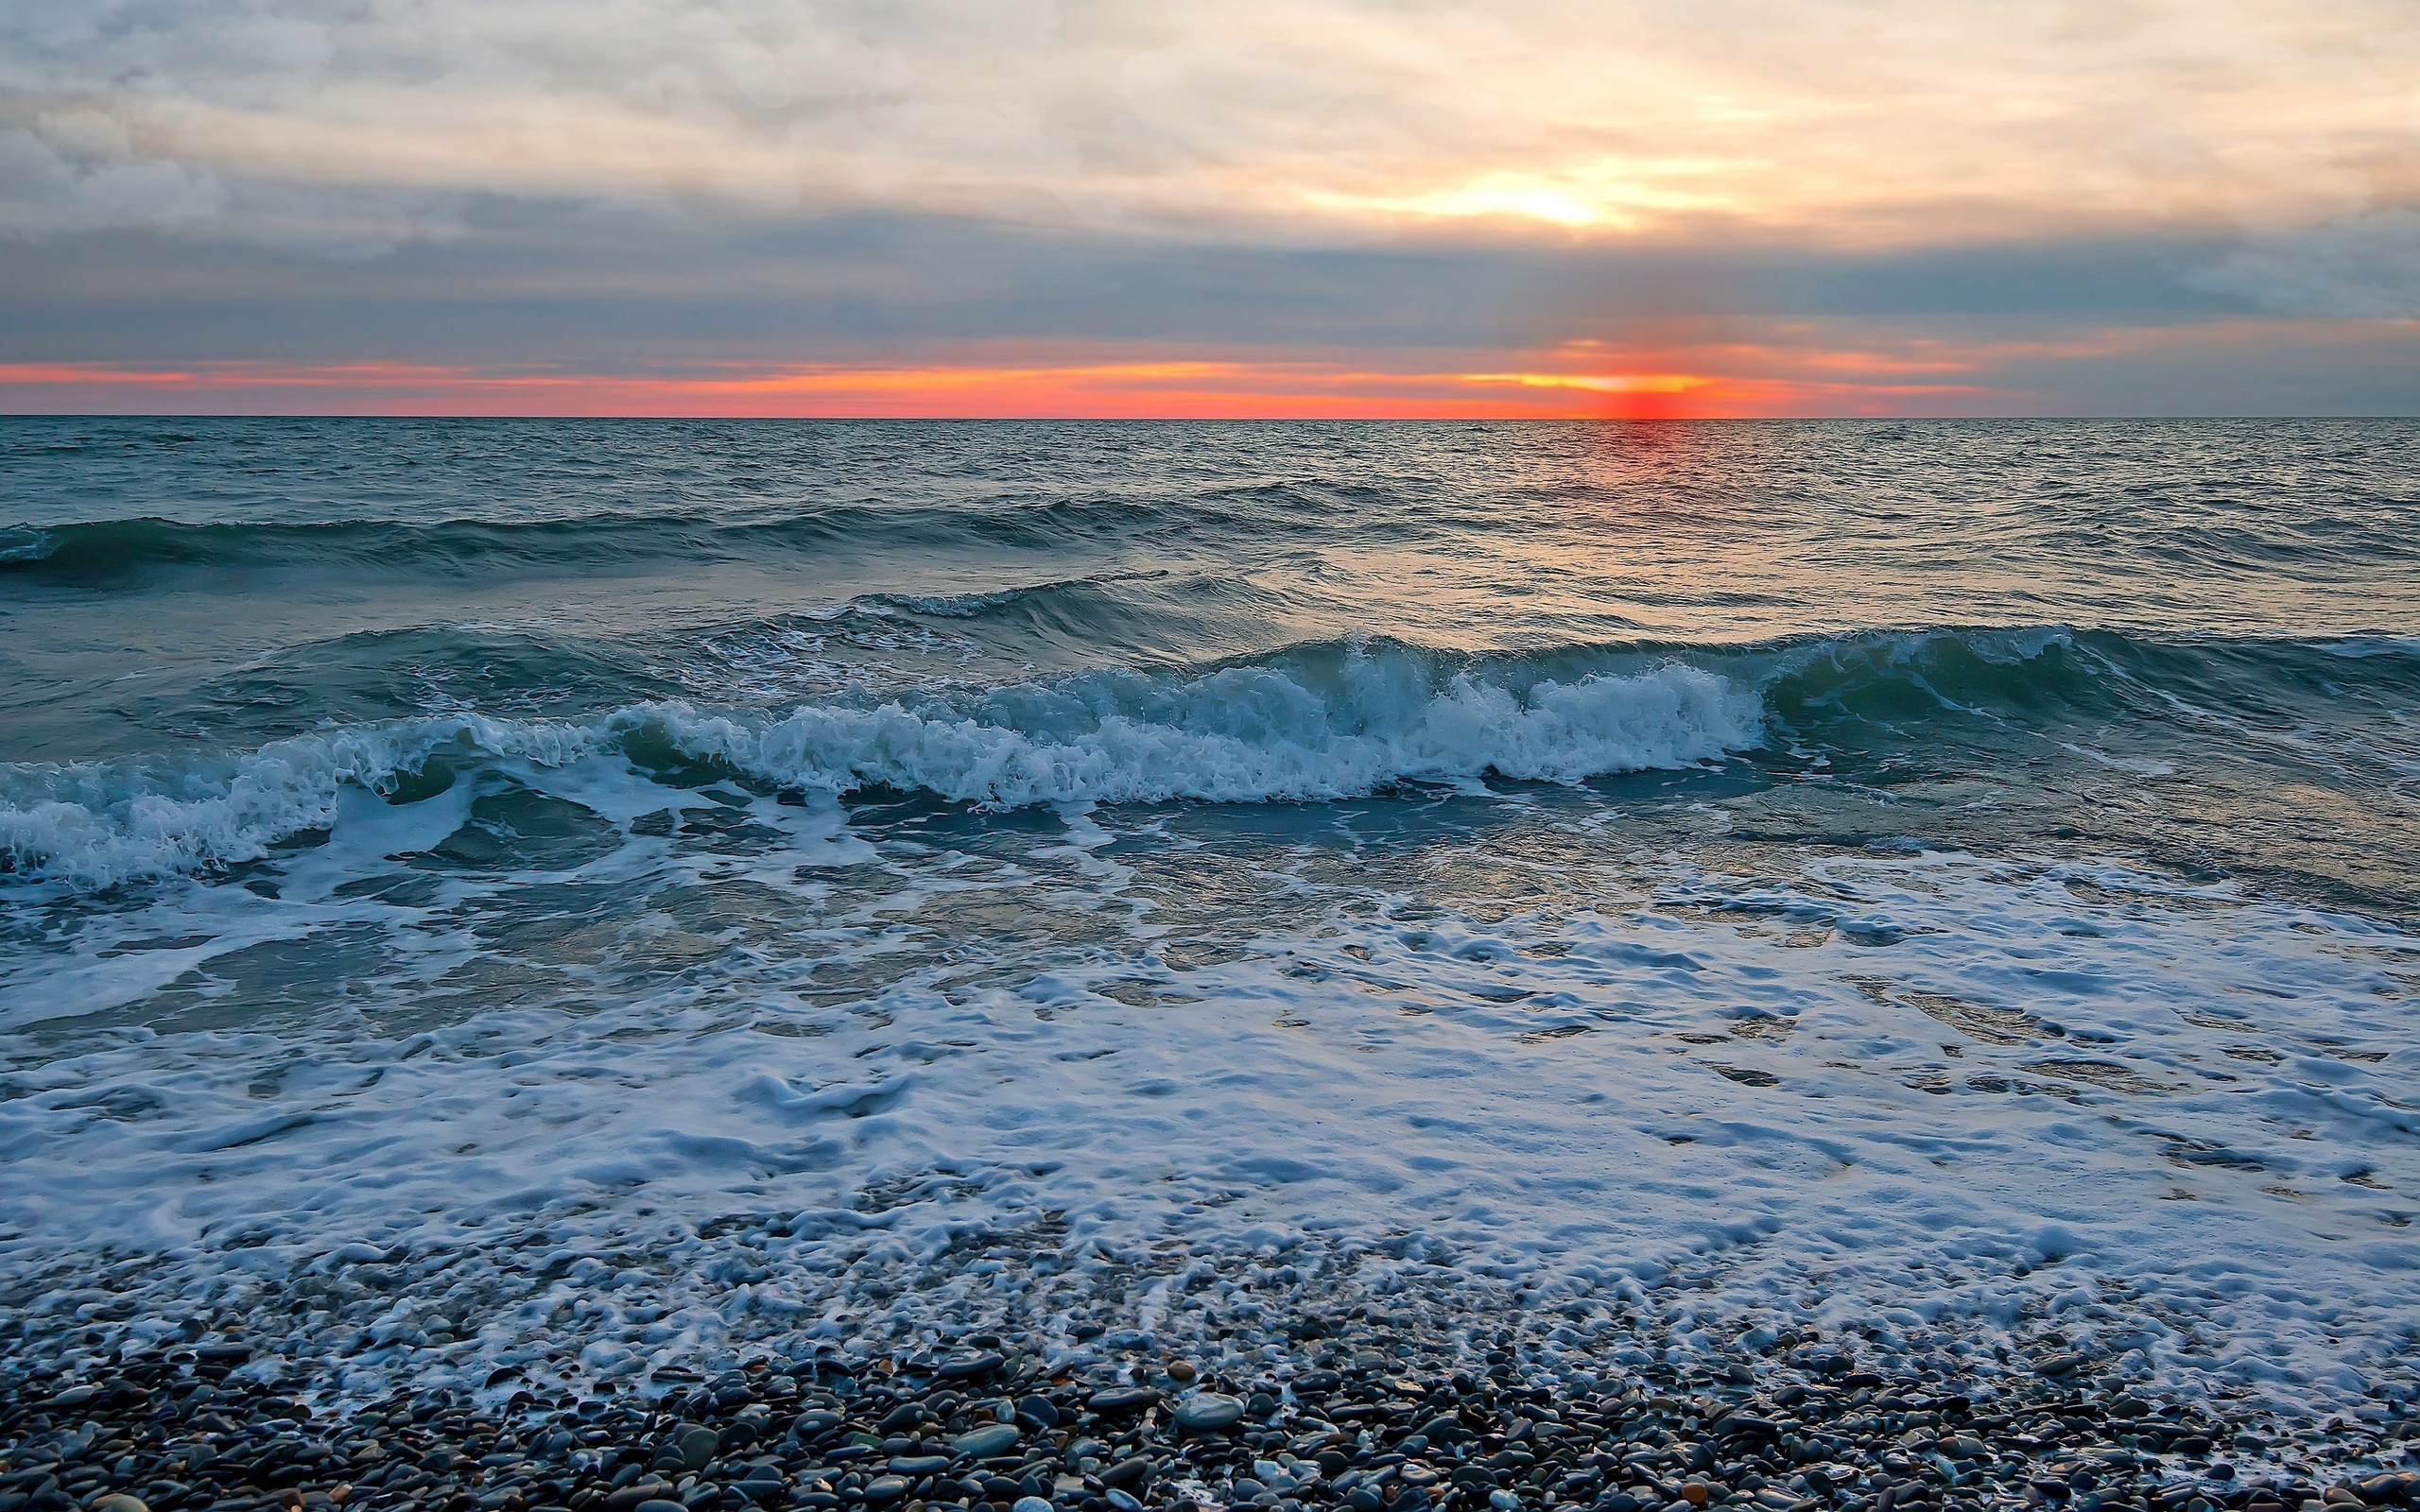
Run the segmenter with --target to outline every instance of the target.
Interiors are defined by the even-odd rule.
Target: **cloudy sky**
[[[786,414],[2071,414],[2420,413],[2420,13],[2410,0],[0,0],[0,408]]]

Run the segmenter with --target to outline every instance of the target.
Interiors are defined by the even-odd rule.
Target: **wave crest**
[[[1674,662],[1626,673],[1598,672],[1564,680],[1523,677],[1515,664],[1460,667],[1411,648],[1347,646],[1175,678],[1102,672],[908,703],[804,705],[778,717],[702,711],[680,702],[633,705],[581,724],[501,720],[466,715],[414,719],[285,740],[240,756],[170,772],[121,762],[0,768],[0,864],[18,874],[93,889],[256,860],[284,839],[332,824],[347,785],[389,791],[439,752],[553,767],[599,752],[718,763],[757,780],[835,793],[887,786],[998,809],[1061,802],[1294,801],[1351,797],[1410,782],[1473,787],[1488,777],[1571,783],[1600,774],[1690,765],[1760,744],[1764,711],[1755,693],[1719,674]]]

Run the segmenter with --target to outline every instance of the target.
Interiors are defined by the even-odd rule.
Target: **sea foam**
[[[1399,647],[1336,657],[1237,665],[1181,678],[1107,672],[864,707],[810,703],[784,713],[718,712],[678,701],[633,704],[586,721],[525,721],[463,714],[424,717],[289,738],[240,755],[164,769],[135,762],[0,767],[0,855],[18,875],[94,888],[255,860],[282,842],[332,824],[347,787],[392,793],[435,759],[556,767],[595,753],[622,753],[638,762],[717,763],[746,778],[834,794],[885,786],[996,809],[1043,803],[1317,800],[1363,794],[1406,782],[1472,787],[1490,777],[1569,784],[1608,773],[1686,766],[1755,746],[1763,736],[1759,696],[1720,674],[1676,662],[1562,681],[1443,668],[1437,659]]]

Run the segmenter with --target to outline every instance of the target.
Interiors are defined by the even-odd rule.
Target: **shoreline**
[[[239,1374],[251,1349],[221,1338],[127,1352],[105,1373],[7,1372],[0,1419],[0,1512],[730,1512],[960,1506],[1002,1512],[1132,1512],[1145,1507],[1353,1508],[1353,1512],[1461,1512],[1564,1507],[1608,1512],[1965,1512],[2050,1506],[2054,1512],[2309,1512],[2311,1506],[2398,1506],[2420,1501],[2419,1428],[2408,1392],[2277,1435],[2273,1418],[2165,1398],[2110,1380],[2108,1360],[2069,1353],[1985,1386],[1881,1375],[1819,1340],[1781,1361],[1752,1354],[1697,1367],[1649,1365],[1584,1387],[1527,1378],[1516,1353],[1451,1372],[1403,1356],[1392,1333],[1365,1332],[1298,1347],[1258,1374],[1203,1373],[1184,1357],[1053,1375],[987,1334],[922,1366],[821,1359],[801,1369],[761,1355],[721,1374],[659,1369],[653,1394],[425,1388],[320,1410]]]
[[[9,1298],[13,1336],[0,1366],[0,1512],[1132,1512],[1190,1506],[1373,1512],[2271,1512],[2420,1504],[2420,1377],[2411,1348],[2376,1352],[2361,1393],[2285,1397],[2245,1382],[2152,1378],[2146,1358],[2034,1317],[2014,1336],[1974,1317],[1939,1321],[1923,1339],[1865,1329],[1702,1317],[1714,1275],[1668,1271],[1619,1330],[1589,1329],[1583,1294],[1340,1249],[1322,1264],[1298,1245],[1293,1260],[1161,1256],[1157,1267],[1070,1268],[1062,1257],[858,1260],[853,1325],[735,1314],[723,1337],[669,1343],[646,1370],[607,1375],[595,1315],[546,1329],[544,1308],[471,1307],[463,1279],[441,1272],[388,1302],[393,1316],[447,1297],[470,1341],[410,1340],[341,1326],[331,1270],[306,1266],[237,1306],[80,1302],[73,1318],[38,1318]],[[953,1280],[986,1280],[993,1306],[973,1309]],[[414,1377],[407,1364],[450,1353],[461,1363]]]

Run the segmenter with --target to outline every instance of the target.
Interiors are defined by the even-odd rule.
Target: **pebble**
[[[1160,1400],[1160,1393],[1150,1387],[1132,1387],[1104,1390],[1092,1394],[1087,1404],[1090,1410],[1104,1416],[1135,1411],[1156,1404]]]
[[[987,1459],[1006,1454],[1018,1445],[1023,1435],[1020,1430],[1011,1424],[995,1424],[959,1436],[953,1441],[953,1447],[958,1453],[976,1459]]]
[[[1131,1490],[1146,1483],[1149,1479],[1153,1469],[1151,1461],[1145,1455],[1137,1454],[1109,1467],[1101,1471],[1098,1478],[1104,1486],[1111,1488]]]
[[[962,1381],[993,1375],[1002,1369],[1005,1364],[1004,1358],[996,1352],[983,1351],[954,1356],[937,1365],[934,1373],[942,1381]]]
[[[1246,1409],[1244,1401],[1233,1396],[1211,1392],[1203,1392],[1181,1401],[1173,1412],[1174,1420],[1182,1427],[1200,1432],[1218,1432],[1233,1426],[1243,1418]]]
[[[719,1436],[717,1430],[700,1423],[681,1429],[674,1440],[674,1447],[682,1462],[691,1470],[700,1470],[713,1460],[717,1449]]]
[[[481,1396],[437,1386],[320,1406],[228,1374],[245,1357],[132,1351],[43,1374],[0,1358],[0,1512],[1177,1512],[1187,1503],[1312,1512],[2375,1512],[2420,1504],[2420,1476],[2407,1469],[2408,1396],[2315,1435],[2119,1386],[2107,1363],[2086,1355],[2052,1373],[2022,1361],[1981,1392],[1947,1370],[1901,1377],[1870,1367],[1841,1344],[1678,1366],[1639,1358],[1563,1383],[1526,1371],[1511,1349],[1484,1360],[1407,1356],[1401,1328],[1373,1317],[1216,1362],[1168,1361],[1164,1381],[1189,1388],[1171,1400],[1125,1373],[1149,1360],[1046,1372],[1011,1344],[925,1363],[769,1362],[707,1377],[659,1370],[652,1392],[543,1395],[502,1377]]]

